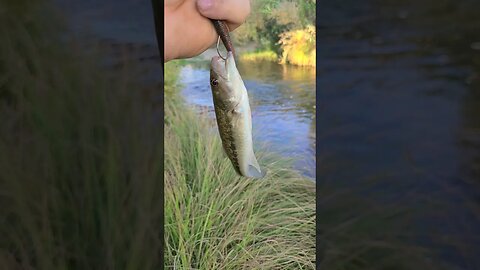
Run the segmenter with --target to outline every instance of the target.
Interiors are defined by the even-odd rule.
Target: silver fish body
[[[229,52],[226,61],[217,56],[213,57],[211,63],[210,81],[217,123],[223,147],[226,153],[237,173],[243,176],[253,178],[260,178],[266,175],[261,170],[253,150],[251,113],[247,91],[243,81],[236,67],[233,53]]]

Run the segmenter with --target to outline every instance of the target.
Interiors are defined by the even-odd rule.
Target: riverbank
[[[315,184],[292,169],[288,162],[265,152],[257,151],[261,166],[267,170],[267,176],[263,180],[254,181],[237,176],[229,161],[223,152],[218,134],[212,132],[212,122],[206,114],[199,114],[184,105],[181,98],[173,94],[165,97],[165,242],[165,255],[166,267],[206,269],[276,269],[280,266],[284,269],[315,269]]]
[[[261,44],[251,43],[247,46],[245,44],[235,46],[241,50],[237,53],[242,61],[253,62],[267,61],[274,62],[284,65],[290,65],[315,68],[316,66],[316,29],[314,25],[309,25],[302,29],[297,29],[278,33],[278,41],[276,44],[275,49],[262,47]]]
[[[279,58],[277,54],[270,50],[265,51],[251,52],[246,52],[240,55],[240,59],[243,61],[254,62],[259,62],[266,61],[275,62],[279,62]]]
[[[310,68],[306,68],[263,61],[253,63],[238,60],[236,64],[248,91],[252,115],[253,134],[255,144],[260,145],[283,157],[294,160],[292,167],[311,179],[315,180],[315,90],[315,71]],[[180,92],[188,107],[205,108],[211,110],[210,118],[214,121],[212,92],[209,84],[210,70],[210,59],[198,57],[188,60],[178,71],[179,80],[182,84]]]
[[[316,65],[315,27],[311,26],[309,28],[285,32],[280,35],[281,52],[278,53],[270,49],[265,49],[254,43],[236,45],[236,54],[238,59],[244,62],[250,62],[254,63],[261,62],[268,62],[277,63],[283,65],[288,65],[315,69]],[[195,58],[198,59],[209,60],[218,54],[215,46],[213,46]],[[219,48],[222,52],[222,47]]]

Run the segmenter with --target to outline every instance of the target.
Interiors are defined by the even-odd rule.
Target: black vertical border
[[[159,86],[161,91],[161,102],[160,100],[161,107],[160,120],[158,124],[161,124],[162,136],[161,134],[162,139],[160,144],[162,149],[164,149],[164,92],[164,30],[164,0],[152,0],[152,4],[153,14],[155,26],[155,32],[157,40],[160,61],[161,65],[160,78],[160,82]],[[160,233],[159,237],[161,242],[159,258],[161,267],[161,269],[164,269],[164,204],[164,181],[162,172],[160,187],[161,204],[160,227]],[[164,151],[162,151],[161,157],[162,163],[161,167],[163,172],[163,169]]]
[[[316,129],[315,136],[315,149],[316,159],[315,157],[316,175],[315,183],[316,191],[316,209],[315,213],[316,229],[316,264],[316,269],[320,269],[322,251],[321,250],[321,238],[320,240],[321,233],[321,229],[317,221],[319,217],[318,214],[320,207],[320,197],[318,185],[319,180],[318,177],[320,175],[319,152],[319,144],[317,135],[319,128],[319,114],[318,112],[320,108],[319,97],[320,88],[316,79],[315,81],[315,102],[316,106],[315,115],[315,121]],[[317,53],[316,56],[316,65],[315,76],[317,79],[318,69],[320,61],[318,52],[319,36],[318,34],[320,10],[318,6],[322,1],[316,0],[315,10],[316,8],[315,15],[316,13],[315,19],[316,37],[315,44]]]

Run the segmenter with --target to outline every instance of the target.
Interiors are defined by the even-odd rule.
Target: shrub
[[[316,53],[316,49],[315,45],[316,39],[316,35],[315,26],[309,25],[304,29],[289,31],[281,34],[279,43],[282,49],[281,63],[288,63],[301,66],[308,66],[315,67]]]

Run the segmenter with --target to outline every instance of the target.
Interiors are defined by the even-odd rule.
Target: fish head
[[[227,106],[234,106],[240,102],[241,96],[241,92],[239,87],[244,87],[243,82],[238,71],[236,66],[234,57],[232,52],[228,52],[227,58],[225,60],[218,56],[213,56],[211,63],[210,82],[213,94],[216,99],[222,102]]]

